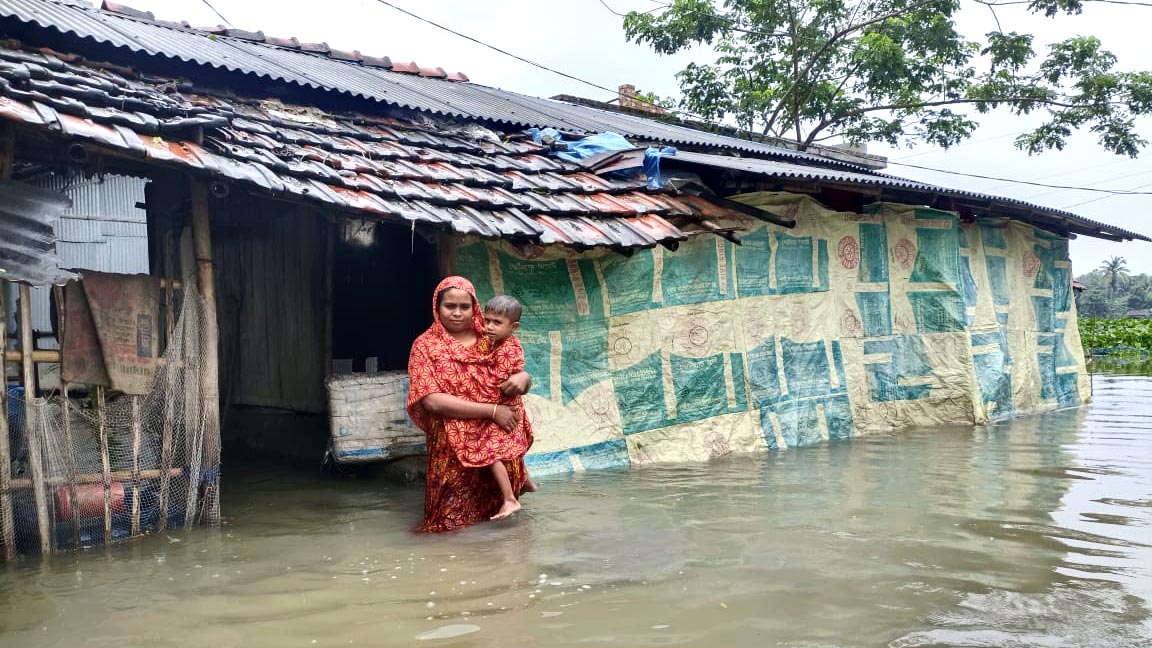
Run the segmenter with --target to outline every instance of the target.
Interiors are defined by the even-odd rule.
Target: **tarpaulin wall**
[[[711,235],[693,237],[674,252],[659,247],[624,256],[606,251],[577,254],[554,249],[528,260],[506,243],[466,241],[458,249],[457,272],[473,280],[483,300],[500,292],[517,296],[526,306],[519,336],[535,383],[527,400],[537,439],[529,457],[530,468],[542,473],[668,461],[703,460],[733,453],[801,446],[904,426],[968,423],[1079,404],[1088,394],[1072,298],[1066,240],[1015,222],[962,225],[954,213],[890,204],[874,204],[863,214],[833,212],[807,196],[763,192],[735,198],[797,221],[793,230],[749,219],[740,246]]]

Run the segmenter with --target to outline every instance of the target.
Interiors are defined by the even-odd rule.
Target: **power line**
[[[653,13],[662,9],[668,8],[668,5],[659,2],[659,0],[651,0],[652,2],[656,2],[658,6],[648,10],[637,13],[644,14],[648,14]],[[599,0],[600,4],[604,6],[608,11],[619,17],[627,17],[627,14],[621,13],[613,8],[604,0]]]
[[[898,162],[888,162],[893,165],[913,168],[952,175],[1005,182],[1009,183],[1036,186],[1054,189],[1062,189],[1121,195],[1152,195],[1152,191],[1143,191],[1093,188],[1080,186],[1056,185],[992,176],[954,171]]]
[[[1029,5],[1034,4],[1034,0],[1006,0],[1002,1],[988,0],[975,0],[977,3],[992,7],[999,6],[1022,5]],[[1088,3],[1099,4],[1110,4],[1134,6],[1147,7],[1152,7],[1152,3],[1127,0],[1083,0]]]
[[[538,68],[600,90],[615,94],[618,93],[618,89],[612,89],[553,68],[510,52],[420,16],[384,0],[375,0],[379,3],[389,7],[410,17],[469,41]],[[638,98],[633,98],[638,102],[666,110],[668,109],[655,103]],[[679,113],[690,117],[706,121],[703,117],[684,112]]]
[[[1116,195],[1110,195],[1108,196],[1103,196],[1076,203],[1059,208],[1061,209],[1069,209],[1091,203],[1116,197]],[[1133,188],[1138,189],[1149,187],[1152,187],[1152,184],[1146,184]]]
[[[233,28],[235,27],[208,1],[210,0],[202,0],[202,2],[212,10],[228,27]]]
[[[972,140],[968,140],[954,145],[946,149],[935,149],[892,158],[889,160],[905,160],[926,155],[941,154],[950,152],[955,149],[963,147],[1016,136],[1020,133],[1018,131],[1009,133]]]
[[[1119,176],[1108,177],[1102,180],[1087,183],[1082,187],[1089,188],[1104,182],[1110,182],[1138,176],[1146,176],[1150,173],[1146,168],[1138,171]],[[1036,198],[1066,191],[1061,189],[1048,190],[1028,195],[1019,196],[1020,199],[1029,201]],[[1074,170],[1062,173],[1044,176],[1035,179],[1037,180],[1068,175],[1075,173],[1082,173],[1084,169],[1074,169]],[[1119,163],[1126,162],[1129,160],[1120,160]],[[1143,188],[1141,187],[1136,187],[1129,190]],[[1098,169],[1104,167],[1095,167]]]

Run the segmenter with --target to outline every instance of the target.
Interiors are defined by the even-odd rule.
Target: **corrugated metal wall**
[[[149,274],[147,212],[136,205],[145,200],[144,189],[147,179],[128,176],[108,175],[92,178],[76,178],[60,174],[48,174],[29,181],[33,186],[63,192],[71,198],[72,205],[55,225],[57,248],[63,269],[90,270],[122,274]],[[58,349],[57,341],[51,336],[50,287],[33,287],[32,292],[33,325],[38,337],[37,347],[43,349]],[[16,293],[13,289],[7,302],[10,306],[10,326],[15,326],[14,315]]]

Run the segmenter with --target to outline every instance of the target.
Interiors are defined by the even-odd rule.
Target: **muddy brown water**
[[[545,478],[516,519],[437,537],[412,535],[421,507],[422,490],[379,482],[264,473],[230,475],[223,497],[228,523],[221,531],[172,532],[122,546],[18,562],[0,569],[0,647],[99,646],[480,646],[537,645],[869,647],[873,646],[1126,647],[1152,645],[1152,377],[1117,374],[1094,375],[1094,405],[987,426],[924,429],[756,457],[735,457],[702,465],[676,465]],[[1110,370],[1151,373],[1137,364]]]

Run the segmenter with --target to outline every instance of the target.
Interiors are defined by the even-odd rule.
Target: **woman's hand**
[[[519,421],[519,413],[511,407],[504,405],[497,405],[493,411],[492,420],[497,423],[500,427],[506,431],[511,431],[515,428]]]
[[[525,394],[530,390],[532,382],[531,377],[526,371],[522,371],[514,374],[507,379],[500,383],[499,388],[504,396],[509,397],[521,396]]]

